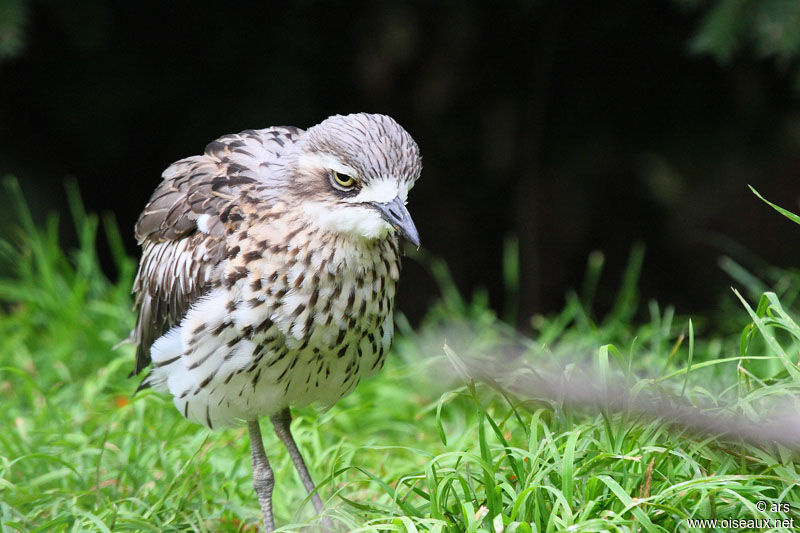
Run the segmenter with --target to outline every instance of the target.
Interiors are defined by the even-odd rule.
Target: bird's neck
[[[400,257],[398,242],[394,234],[381,239],[371,239],[345,234],[331,235],[328,241],[328,254],[331,259],[330,268],[338,272],[352,272],[358,275],[362,274],[367,270],[375,271],[379,276],[387,276],[396,281],[399,277]]]

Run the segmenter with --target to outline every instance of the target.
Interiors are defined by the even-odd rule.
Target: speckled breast
[[[315,402],[328,406],[353,390],[361,378],[370,376],[381,368],[393,336],[393,304],[400,267],[398,245],[394,238],[372,241],[355,241],[324,235],[308,227],[294,228],[289,239],[279,239],[275,233],[286,235],[287,228],[271,226],[241,237],[238,250],[232,250],[220,274],[220,281],[210,297],[198,307],[225,307],[224,319],[217,324],[202,319],[190,340],[196,364],[204,351],[213,351],[218,364],[208,366],[209,375],[200,380],[211,404],[218,397],[222,418],[245,418],[268,415],[288,405],[297,406]],[[200,322],[203,312],[187,315],[187,321]]]

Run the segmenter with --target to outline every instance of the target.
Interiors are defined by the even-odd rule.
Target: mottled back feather
[[[150,348],[153,342],[179,321],[194,302],[208,290],[214,269],[228,253],[225,242],[226,229],[235,228],[242,219],[238,209],[238,201],[247,189],[265,192],[264,202],[269,202],[270,181],[277,179],[277,168],[284,166],[280,156],[304,131],[293,127],[274,127],[260,130],[247,130],[235,135],[226,135],[207,145],[204,155],[186,158],[171,165],[162,175],[162,179],[136,224],[136,237],[143,250],[140,265],[133,288],[138,316],[131,338],[137,347],[134,375],[142,371],[151,361]]]

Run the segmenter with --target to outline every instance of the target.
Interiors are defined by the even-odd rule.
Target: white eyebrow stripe
[[[333,170],[338,173],[348,175],[356,178],[359,174],[351,167],[342,163],[337,159],[328,154],[319,152],[309,153],[306,152],[300,156],[301,158],[301,165],[317,166]]]

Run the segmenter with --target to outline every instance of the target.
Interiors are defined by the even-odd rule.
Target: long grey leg
[[[253,485],[261,507],[265,531],[271,533],[275,530],[272,504],[272,494],[274,486],[274,475],[268,460],[264,449],[260,427],[258,420],[248,421],[248,427],[252,454],[251,461],[253,473]]]
[[[315,491],[315,487],[301,454],[290,432],[291,413],[288,407],[270,418],[276,434],[284,444],[293,462],[297,472],[305,488],[311,496],[312,502],[317,513],[322,515],[323,507],[319,494]],[[326,517],[322,517],[323,524],[328,530],[332,530],[332,522]]]

